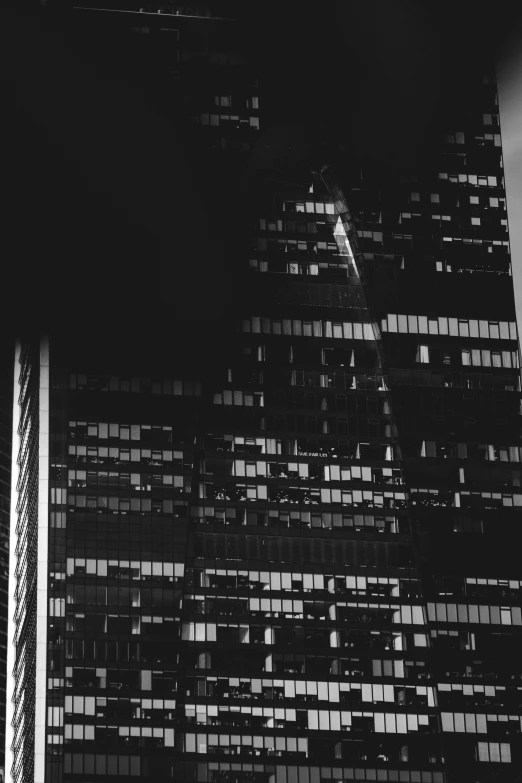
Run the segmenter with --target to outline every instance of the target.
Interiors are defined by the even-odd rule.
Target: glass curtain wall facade
[[[435,164],[384,192],[364,170],[348,181],[316,153],[295,163],[259,168],[244,194],[251,244],[235,251],[244,268],[237,273],[245,292],[229,321],[229,360],[212,379],[173,366],[167,355],[152,370],[139,358],[127,370],[79,352],[72,357],[59,333],[50,337],[49,448],[40,447],[40,502],[48,490],[48,530],[38,526],[38,547],[49,547],[38,613],[45,615],[45,724],[25,718],[46,758],[36,779],[51,783],[138,777],[202,782],[309,783],[374,780],[420,783],[512,781],[522,759],[521,577],[515,544],[521,504],[520,461],[520,376],[496,92],[493,77],[477,74],[456,127],[449,127]],[[201,104],[190,112],[205,141],[214,133]],[[13,777],[32,775],[14,743]],[[253,138],[245,134],[245,144],[234,145],[238,172]],[[40,400],[44,400],[46,350],[40,351]],[[215,88],[222,117],[228,90]],[[210,153],[219,157],[228,146],[219,142]],[[258,132],[250,118],[244,134]]]

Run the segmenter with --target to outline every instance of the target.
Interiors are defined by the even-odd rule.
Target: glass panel
[[[469,323],[469,333],[470,337],[479,337],[479,331],[478,320],[470,320]]]
[[[420,316],[418,317],[419,325],[419,333],[423,333],[427,334],[428,332],[428,328],[427,317],[425,316]]]
[[[490,334],[490,338],[495,339],[499,339],[500,335],[499,334],[499,327],[498,323],[492,322],[490,322],[489,326]]]

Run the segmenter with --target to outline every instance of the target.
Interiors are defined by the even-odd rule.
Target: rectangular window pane
[[[489,743],[489,747],[490,761],[493,762],[500,762],[500,748],[499,743]]]
[[[479,331],[478,320],[470,320],[469,323],[469,333],[470,337],[479,337]]]
[[[507,743],[500,743],[500,752],[501,762],[511,762],[511,756],[510,745]]]
[[[448,333],[448,319],[443,317],[439,317],[438,322],[439,320],[439,334],[443,335],[447,335]]]

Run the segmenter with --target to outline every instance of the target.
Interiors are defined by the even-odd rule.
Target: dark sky
[[[201,329],[194,321],[221,319],[235,293],[223,272],[225,248],[212,225],[196,172],[190,166],[172,124],[144,93],[121,78],[100,79],[99,53],[94,43],[69,35],[64,24],[43,24],[37,4],[23,13],[21,5],[0,11],[0,47],[4,116],[2,131],[4,207],[4,244],[3,287],[9,322],[19,322],[22,317],[36,324],[52,318],[71,331],[101,321],[108,304],[118,314],[113,327],[116,343],[131,321],[138,326],[168,311],[164,331],[173,320],[192,320],[191,332]],[[246,46],[261,69],[270,120],[300,126],[324,123],[334,129],[348,156],[355,150],[358,157],[374,164],[386,178],[415,165],[435,130],[442,103],[457,101],[468,52],[499,46],[512,19],[495,3],[495,19],[477,4],[441,2],[437,4],[382,0],[328,2],[314,5],[287,0],[283,3],[257,2],[242,4]],[[447,73],[451,74],[452,93],[440,90]]]

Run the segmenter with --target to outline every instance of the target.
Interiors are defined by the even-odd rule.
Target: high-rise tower
[[[309,783],[374,780],[424,783],[512,781],[522,758],[521,579],[515,539],[521,504],[520,376],[496,91],[492,71],[470,67],[463,100],[440,114],[441,136],[416,169],[393,181],[331,144],[327,126],[299,137],[292,128],[272,129],[251,152],[263,126],[263,83],[236,56],[232,23],[171,6],[162,14],[96,15],[94,27],[111,17],[115,36],[134,35],[121,49],[169,36],[188,68],[177,77],[176,123],[215,223],[224,222],[227,274],[237,287],[219,327],[226,349],[204,367],[189,332],[160,311],[139,328],[145,348],[119,346],[104,325],[84,336],[52,324],[48,334],[20,338],[16,358],[14,422],[15,511],[11,529],[11,691],[10,773],[14,780],[54,783],[133,777],[202,782]],[[217,204],[215,178],[228,172],[226,196]],[[219,328],[207,320],[199,336],[210,340]],[[152,44],[145,60],[158,56]]]

